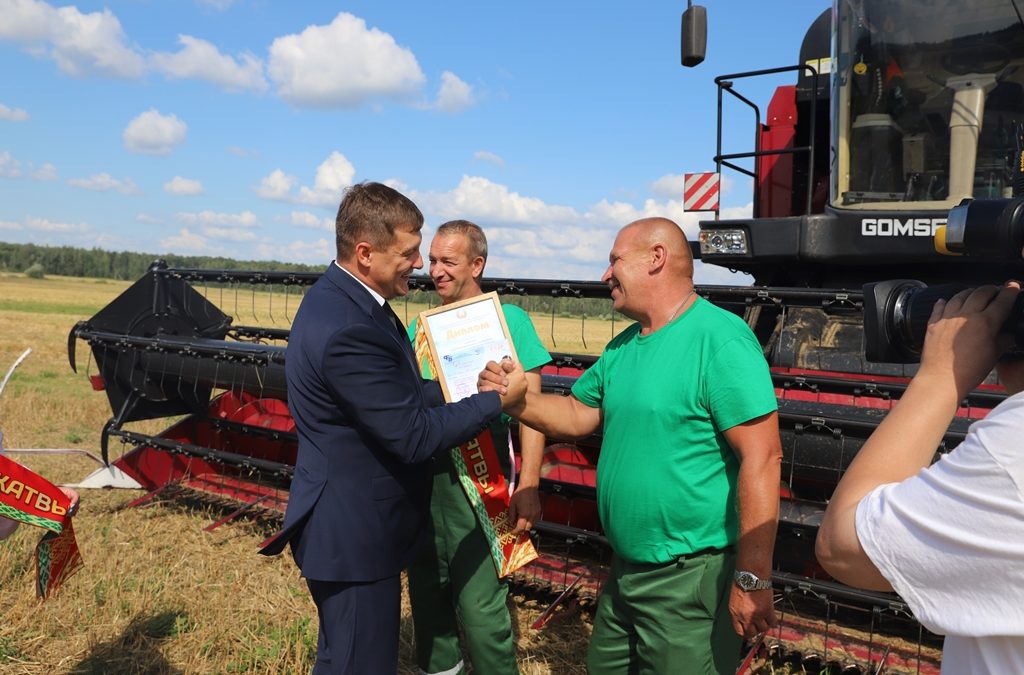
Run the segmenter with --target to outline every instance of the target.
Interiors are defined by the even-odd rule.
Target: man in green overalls
[[[506,603],[508,582],[498,578],[486,540],[448,453],[441,452],[432,457],[433,481],[428,530],[423,549],[408,571],[418,666],[427,675],[454,675],[466,671],[457,631],[460,623],[466,640],[465,649],[476,672],[485,675],[518,674],[510,615]],[[444,305],[482,294],[480,282],[487,258],[487,243],[482,229],[472,222],[457,220],[440,225],[429,248],[430,276]],[[516,534],[530,529],[542,513],[537,489],[544,446],[543,434],[520,424],[519,449],[522,458],[519,482],[510,498],[509,515]],[[527,313],[515,305],[503,305],[503,313],[517,354],[527,374],[528,387],[540,393],[540,367],[551,361]],[[511,418],[504,415],[489,426],[492,439],[506,479],[514,473],[509,451],[509,427]],[[408,329],[415,345],[416,321]],[[424,377],[432,377],[427,364],[422,364]]]

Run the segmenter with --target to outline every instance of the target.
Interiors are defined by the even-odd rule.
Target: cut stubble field
[[[34,597],[34,548],[41,530],[24,526],[0,546],[0,590],[5,618],[0,624],[0,674],[85,673],[306,673],[313,666],[317,629],[316,612],[290,555],[267,558],[256,554],[257,545],[280,523],[275,516],[238,521],[208,533],[202,529],[226,512],[199,500],[168,499],[143,507],[125,508],[143,492],[135,490],[85,490],[74,526],[86,566],[51,599],[42,603]],[[19,274],[0,274],[0,377],[28,347],[33,351],[17,370],[0,397],[0,429],[5,449],[69,449],[76,453],[50,454],[12,453],[12,457],[57,483],[76,483],[98,466],[85,453],[99,454],[99,431],[111,414],[105,395],[91,389],[85,373],[96,372],[84,343],[76,344],[79,373],[72,373],[67,358],[67,336],[76,321],[86,319],[128,287],[129,282],[55,277],[31,279]],[[521,669],[527,675],[581,673],[590,629],[587,615],[570,607],[560,610],[544,630],[535,632],[528,627],[553,598],[514,588],[511,602]],[[540,336],[552,352],[595,353],[627,322],[549,315],[533,316]],[[231,288],[197,289],[242,324],[288,326],[301,294],[233,293]],[[411,620],[405,603],[402,614],[400,673],[414,673]],[[395,302],[396,311],[408,321],[428,305],[423,295]],[[168,427],[171,420],[151,420],[131,427],[151,434]]]

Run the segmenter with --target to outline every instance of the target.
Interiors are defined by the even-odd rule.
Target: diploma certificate
[[[447,402],[455,402],[476,393],[478,376],[489,360],[498,362],[505,357],[517,358],[496,291],[422,312],[417,320],[424,328],[437,372],[437,376]]]

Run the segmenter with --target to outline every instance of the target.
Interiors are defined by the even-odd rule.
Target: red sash
[[[510,500],[509,485],[501,469],[490,430],[486,429],[474,439],[450,450],[450,455],[455,466],[458,477],[487,541],[498,578],[507,576],[538,557],[528,533],[513,534],[514,524],[509,517]],[[427,362],[431,374],[436,371],[423,326],[418,321],[415,339],[415,349],[418,363]]]
[[[71,519],[71,499],[57,487],[37,474],[0,454],[0,515],[19,522],[42,528],[46,531],[36,548],[36,586],[37,596],[44,599],[53,594],[61,584],[82,566],[82,561],[74,535]]]

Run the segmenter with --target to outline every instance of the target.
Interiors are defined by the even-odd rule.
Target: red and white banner
[[[719,207],[720,173],[708,172],[710,173],[689,173],[684,175],[684,211],[717,211]]]

